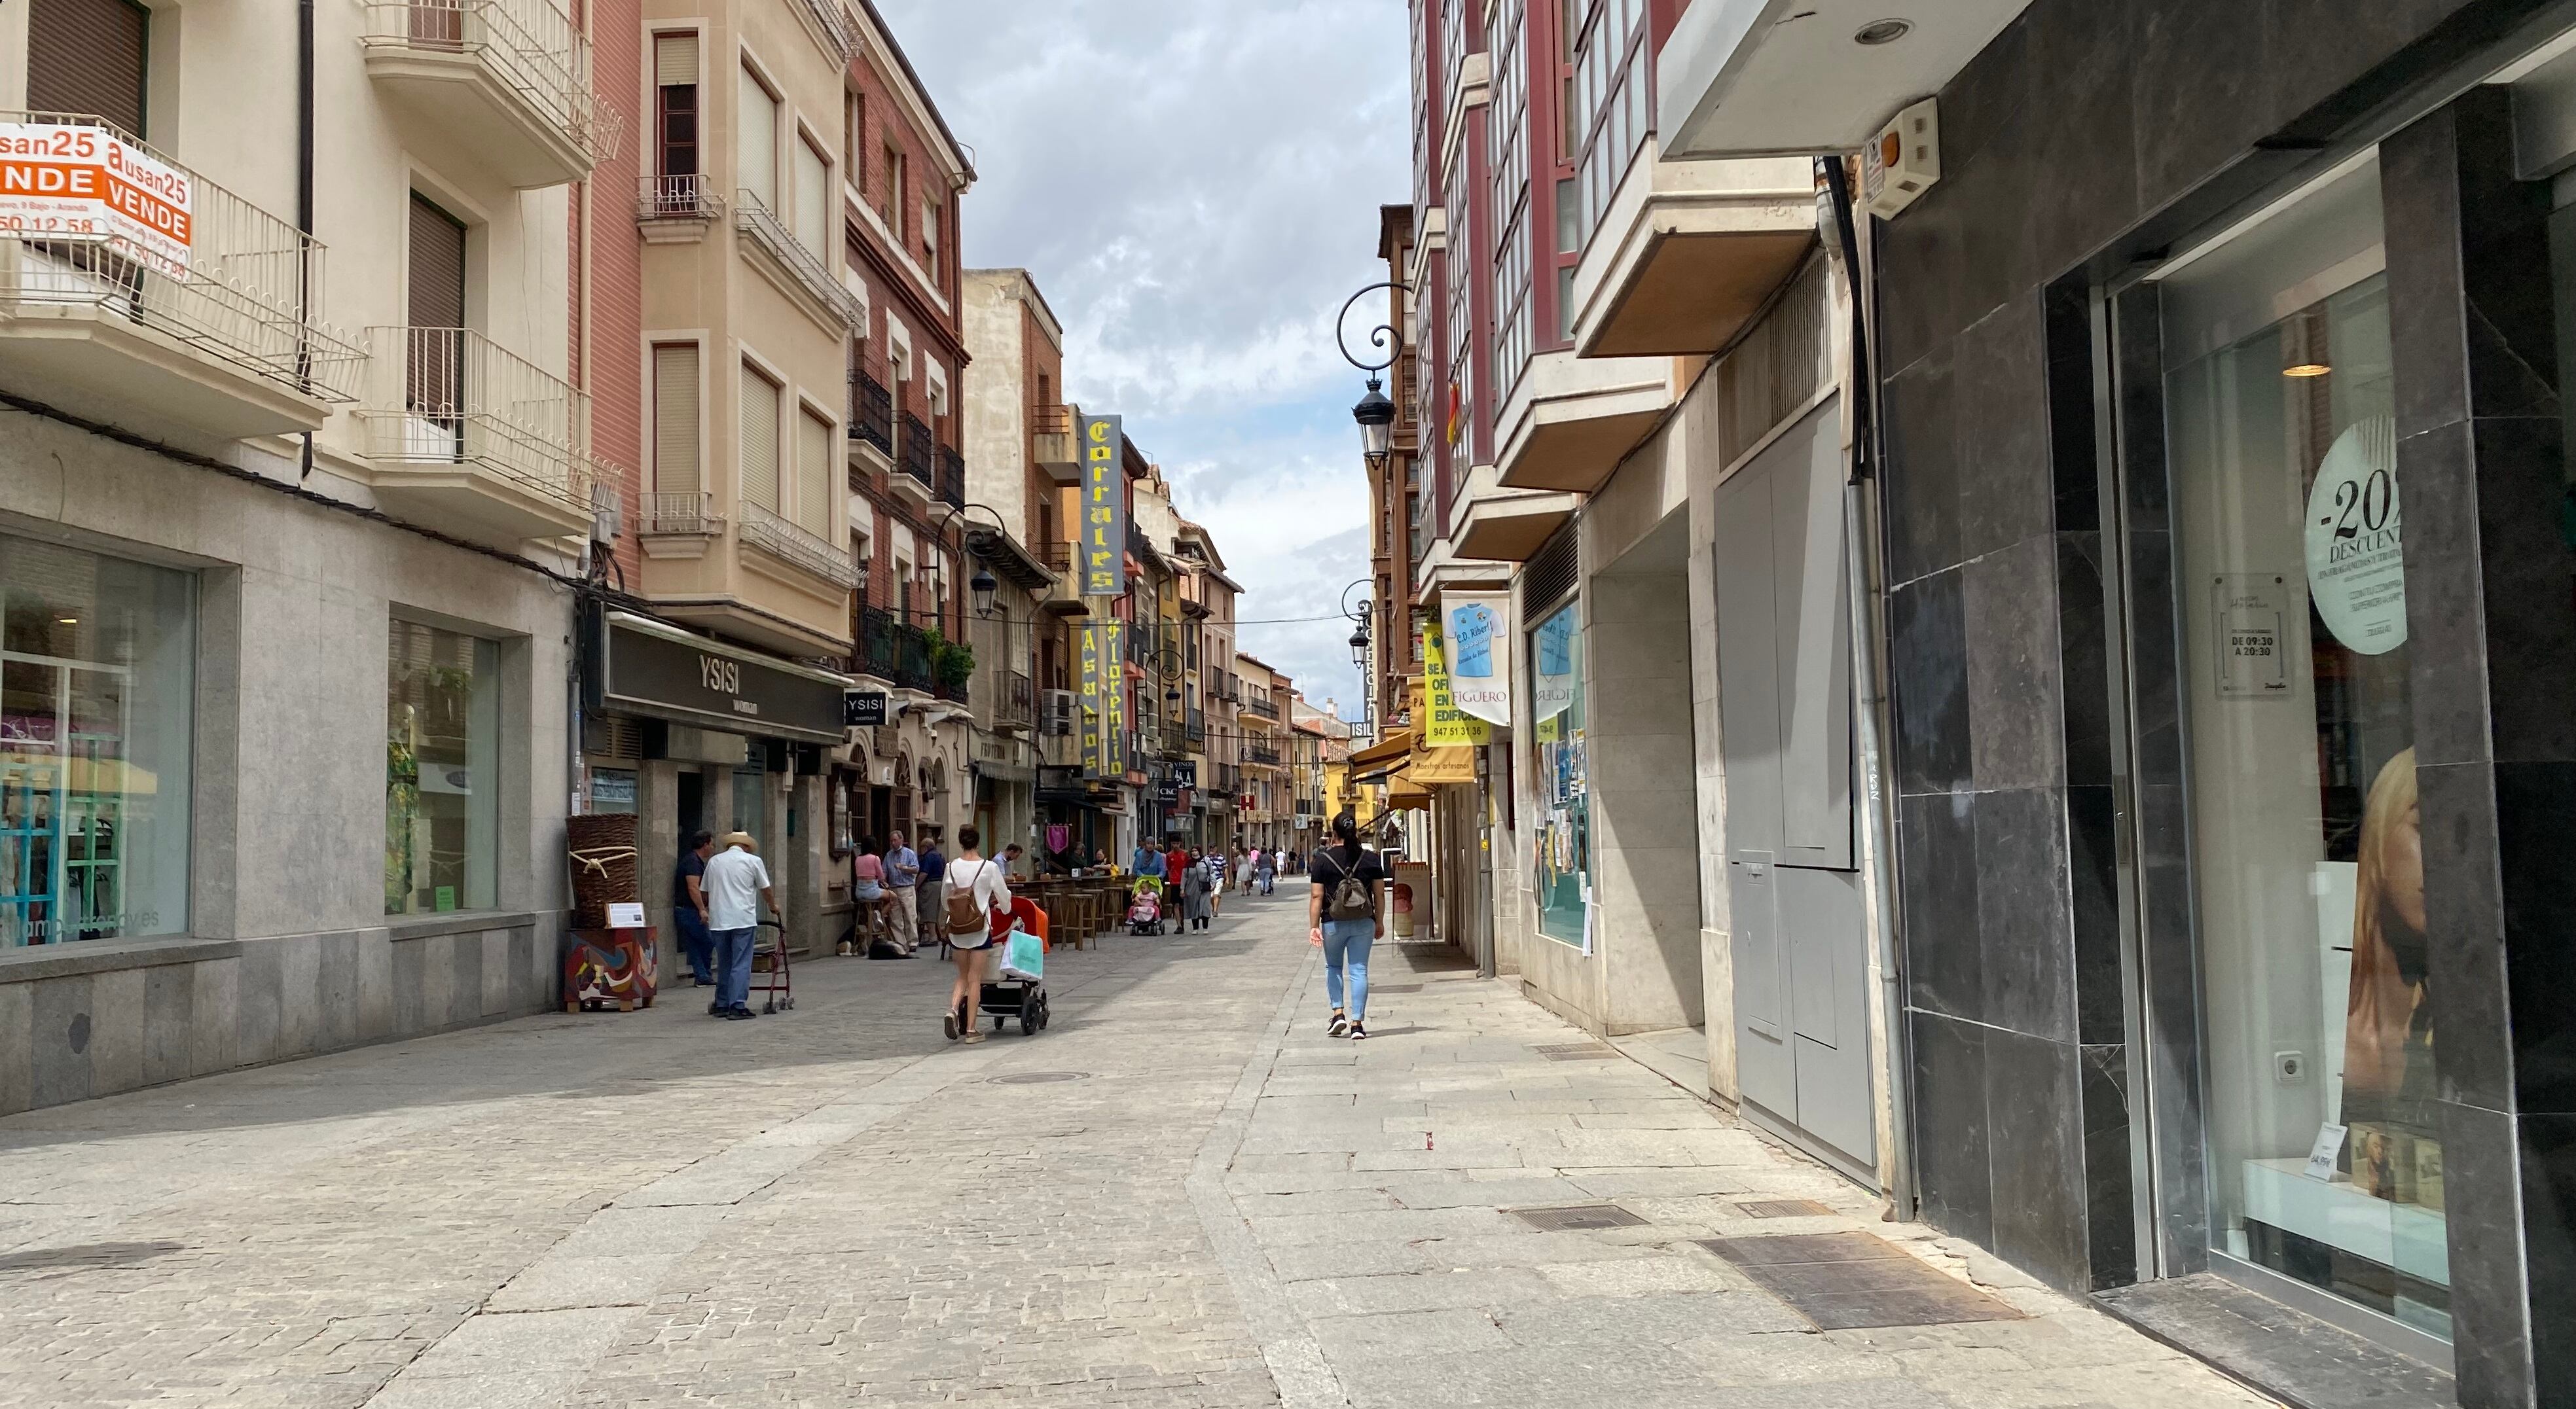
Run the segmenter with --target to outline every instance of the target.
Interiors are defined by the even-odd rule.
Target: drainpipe
[[[310,350],[306,333],[311,317],[311,243],[315,220],[316,83],[315,0],[298,0],[297,29],[297,225],[301,238],[298,253],[298,383],[309,388]],[[302,436],[299,483],[308,480],[314,466],[313,432],[307,431]]]
[[[1857,762],[1865,796],[1858,820],[1868,858],[1866,907],[1876,953],[1889,1111],[1885,1166],[1891,1217],[1912,1221],[1917,1197],[1910,1141],[1910,1085],[1906,1050],[1898,905],[1892,857],[1896,829],[1885,742],[1891,735],[1880,555],[1862,550],[1879,542],[1879,397],[1869,338],[1868,300],[1873,287],[1863,271],[1848,171],[1840,155],[1817,159],[1830,209],[1828,234],[1844,269],[1853,302],[1850,384],[1854,437],[1851,471],[1843,499],[1854,682],[1860,707],[1855,712]]]

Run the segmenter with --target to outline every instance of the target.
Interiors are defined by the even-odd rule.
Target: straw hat
[[[738,846],[748,851],[757,852],[757,843],[750,833],[737,830],[725,834],[721,840],[720,847],[727,849]]]

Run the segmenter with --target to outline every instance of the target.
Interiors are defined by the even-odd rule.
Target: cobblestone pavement
[[[1332,1042],[1299,901],[1283,890],[1188,938],[1112,939],[1103,951],[1053,955],[1054,1028],[953,1047],[936,1030],[945,966],[819,959],[801,969],[797,1010],[744,1025],[709,1022],[687,988],[650,1013],[537,1018],[0,1119],[0,1405],[541,1406],[1034,1404],[1191,1406],[1662,1405],[2184,1409],[2261,1403],[2210,1372],[1925,1230],[1876,1223],[1874,1201],[1625,1061],[1551,1062],[1531,1048],[1581,1035],[1425,947],[1382,945],[1370,1043]],[[1919,1330],[1819,1332],[1690,1240],[1716,1234],[1873,1230],[2030,1312],[2029,1319]],[[1535,1232],[1506,1209],[1613,1200],[1648,1223],[1606,1232]],[[1834,1215],[1747,1223],[1740,1201],[1814,1197]]]

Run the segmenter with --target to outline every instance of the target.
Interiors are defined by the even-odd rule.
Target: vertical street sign
[[[1085,778],[1097,778],[1104,772],[1103,731],[1103,681],[1100,628],[1097,624],[1086,624],[1079,630],[1079,701],[1081,756]]]
[[[1125,624],[1112,619],[1093,628],[1100,633],[1101,719],[1102,774],[1113,779],[1123,777],[1129,766],[1125,666]]]
[[[1121,416],[1085,416],[1081,422],[1083,451],[1081,493],[1082,596],[1116,597],[1126,593],[1125,552],[1127,533],[1127,507],[1124,493],[1123,420]]]

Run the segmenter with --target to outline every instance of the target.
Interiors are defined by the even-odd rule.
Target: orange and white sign
[[[168,277],[186,279],[192,247],[196,179],[104,128],[0,122],[0,236],[70,242],[97,241],[120,243],[135,259]]]

